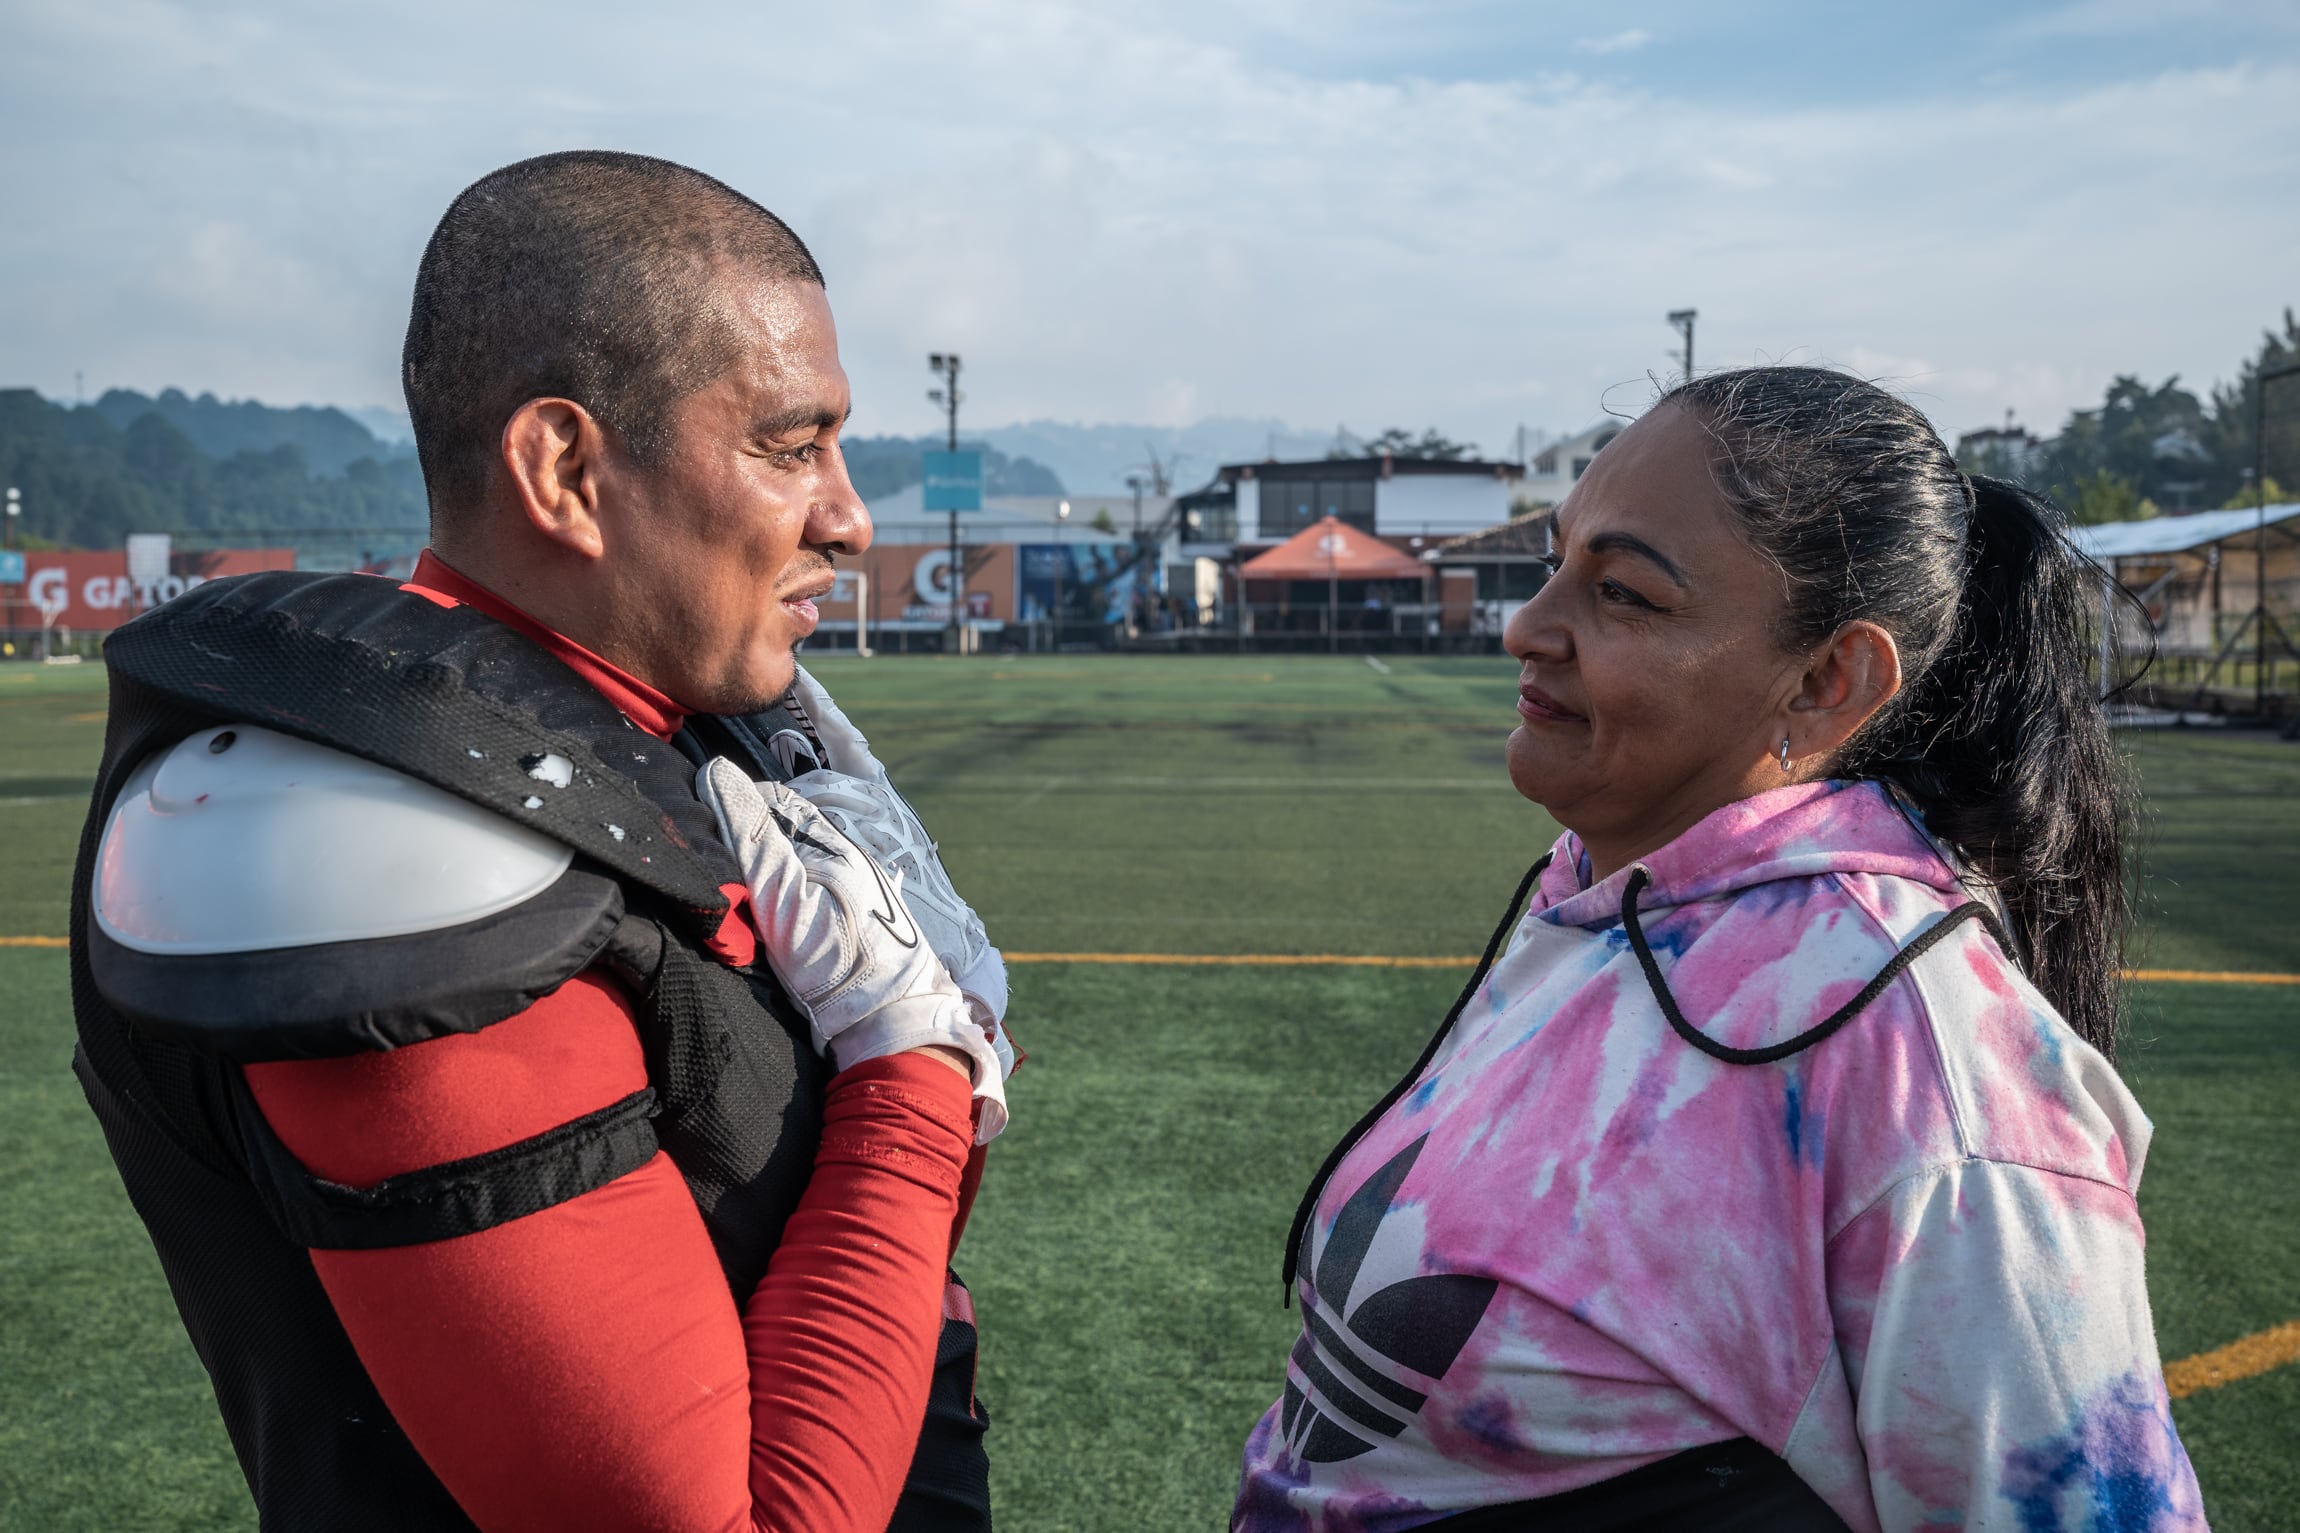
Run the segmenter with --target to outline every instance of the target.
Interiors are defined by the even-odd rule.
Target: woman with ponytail
[[[2147,1302],[2136,1191],[2151,1127],[2115,1073],[2129,797],[2088,664],[2100,576],[2065,542],[2052,506],[2011,484],[1965,477],[1921,414],[1877,387],[1829,370],[1769,366],[1707,376],[1676,389],[1608,446],[1558,511],[1554,575],[1506,631],[1521,672],[1511,779],[1565,827],[1420,1062],[1328,1156],[1288,1242],[1286,1286],[1305,1312],[1280,1399],[1250,1436],[1235,1529],[2201,1529],[2199,1491],[2170,1415]]]

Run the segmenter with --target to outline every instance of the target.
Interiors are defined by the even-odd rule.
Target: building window
[[[1237,523],[1234,501],[1222,501],[1217,503],[1186,507],[1183,513],[1183,540],[1190,542],[1228,542],[1235,539]]]
[[[1268,478],[1261,481],[1259,532],[1264,539],[1289,537],[1328,515],[1371,533],[1375,518],[1375,483],[1371,480],[1297,480]]]
[[[1264,479],[1260,494],[1260,532],[1263,537],[1289,537],[1314,521],[1312,510],[1316,495],[1316,486],[1308,481],[1279,479]]]

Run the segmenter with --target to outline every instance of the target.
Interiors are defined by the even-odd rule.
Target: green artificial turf
[[[1031,1057],[959,1261],[978,1298],[1001,1529],[1185,1529],[1223,1524],[1244,1432],[1274,1396],[1297,1317],[1279,1307],[1278,1258],[1296,1196],[1326,1147],[1414,1055],[1463,976],[1447,969],[1015,966],[1012,1020]],[[1389,658],[1386,675],[1353,658],[1060,656],[1035,659],[826,661],[818,672],[880,745],[1003,946],[1019,952],[1470,954],[1554,827],[1508,790],[1501,764],[1513,690],[1508,662]],[[68,1068],[70,1024],[61,951],[0,950],[0,1528],[252,1527],[252,1516],[198,1368]],[[2299,1315],[2300,989],[2138,985],[2125,1071],[2158,1126],[2144,1190],[2154,1302],[2165,1356],[2179,1358]],[[2300,970],[2300,747],[2210,730],[2125,736],[2148,790],[2146,928],[2136,959],[2159,967]],[[101,731],[99,670],[0,678],[0,935],[63,931],[65,881]],[[2300,1368],[2288,1368],[2184,1399],[2175,1408],[2219,1529],[2287,1529],[2300,1502]]]
[[[1515,667],[1507,661],[1388,658],[1386,675],[1355,657],[1127,657],[1080,655],[996,660],[823,661],[817,674],[881,750],[1003,947],[1019,951],[1091,952],[1468,954],[1478,951],[1521,875],[1557,834],[1553,821],[1510,789],[1503,745],[1515,721]]]
[[[1001,1529],[1199,1528],[1224,1526],[1246,1431],[1276,1396],[1299,1313],[1280,1308],[1282,1243],[1299,1194],[1325,1150],[1413,1058],[1461,979],[1435,970],[1119,969],[1064,965],[1021,972],[1014,1007],[1031,1018],[1030,1060],[1015,1083],[1018,1118],[999,1148],[960,1259],[983,1325],[982,1393],[994,1421],[994,1482]]]
[[[150,1246],[113,1169],[69,1063],[72,1033],[64,953],[0,949],[0,1528],[31,1530],[216,1529],[253,1527],[252,1509],[202,1371],[181,1326]]]
[[[2265,734],[2217,729],[2131,731],[2120,736],[2146,788],[2138,839],[2143,871],[2138,897],[2141,924],[2131,957],[2136,967],[2300,972],[2300,746]]]
[[[0,935],[62,934],[66,930],[69,877],[101,747],[105,700],[105,673],[102,665],[40,666],[20,663],[0,664]]]
[[[2151,984],[2134,987],[2134,1042],[2125,1052],[2123,1070],[2156,1128],[2139,1199],[2148,1235],[2149,1282],[2161,1353],[2168,1359],[2194,1355],[2300,1315],[2300,1184],[2291,1172],[2300,1154],[2300,1001],[2291,988]],[[2287,1367],[2176,1401],[2175,1415],[2198,1471],[2215,1528],[2288,1529],[2300,1525],[2300,1365]]]

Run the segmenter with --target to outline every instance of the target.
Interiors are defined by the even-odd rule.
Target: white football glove
[[[934,950],[965,995],[972,1011],[991,1037],[1005,1072],[1011,1073],[1015,1055],[1002,1023],[1009,999],[1003,956],[989,942],[981,919],[955,889],[924,826],[870,750],[868,742],[819,684],[801,667],[792,697],[813,727],[829,759],[828,767],[797,776],[787,785],[815,805],[854,842],[881,865],[901,875],[903,894]]]
[[[901,892],[901,875],[882,869],[804,798],[778,783],[757,784],[734,763],[715,758],[698,773],[697,795],[709,806],[746,876],[766,960],[809,1021],[814,1044],[838,1071],[871,1059],[930,1045],[958,1048],[970,1058],[977,1106],[976,1143],[987,1143],[1005,1127],[1004,1068],[987,1035],[927,940]]]

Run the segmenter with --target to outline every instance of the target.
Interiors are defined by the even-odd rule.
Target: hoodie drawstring
[[[1637,897],[1653,880],[1646,865],[1635,864],[1624,887],[1621,920],[1656,1001],[1673,1030],[1688,1044],[1726,1064],[1755,1065],[1781,1060],[1820,1043],[1861,1013],[1911,964],[1966,920],[1979,919],[2008,955],[2013,947],[1995,913],[1981,901],[1971,901],[1955,908],[1901,949],[1857,995],[1815,1026],[1780,1043],[1757,1049],[1737,1048],[1715,1042],[1689,1023],[1668,987],[1640,923],[1637,908]]]

